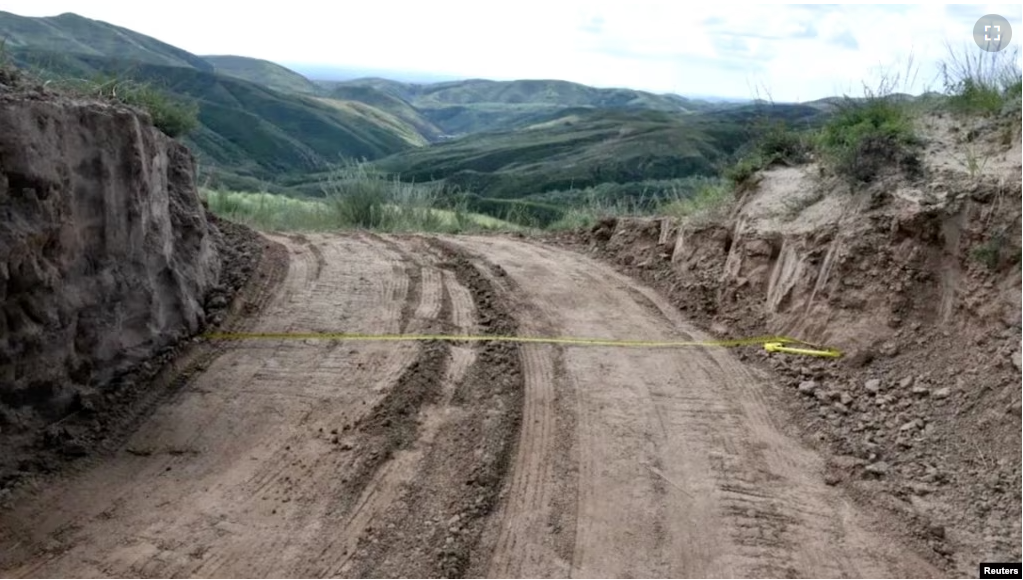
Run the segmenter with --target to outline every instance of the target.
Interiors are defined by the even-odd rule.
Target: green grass
[[[48,79],[47,84],[64,92],[82,97],[120,103],[139,109],[148,113],[152,119],[154,126],[169,136],[176,138],[185,136],[199,126],[199,108],[195,101],[177,96],[156,87],[150,83],[100,73],[89,78],[59,77]]]
[[[215,215],[265,231],[324,231],[336,228],[335,221],[328,208],[322,201],[301,200],[269,193],[255,193],[213,190],[204,190],[200,193],[206,200],[210,209]]]
[[[814,145],[815,132],[810,128],[795,129],[789,124],[782,121],[763,118],[752,123],[749,141],[740,151],[735,162],[722,171],[722,176],[736,186],[745,185],[756,173],[779,163],[787,165],[797,165],[807,162],[810,158]]]
[[[709,179],[704,182],[693,192],[688,195],[680,195],[665,202],[659,209],[659,213],[670,216],[682,218],[714,214],[723,209],[733,198],[733,186],[725,179]]]
[[[945,91],[948,96],[947,106],[956,113],[987,116],[1013,111],[1018,114],[1021,106],[1021,92],[1023,88],[1023,80],[1019,64],[1020,50],[1017,45],[997,52],[979,51],[972,47],[958,49],[946,44],[948,56],[941,64],[942,77]]]
[[[203,194],[212,212],[217,215],[261,230],[278,231],[323,231],[361,229],[389,232],[422,232],[455,233],[477,231],[519,230],[515,224],[469,211],[461,207],[440,208],[437,186],[408,184],[375,172],[363,164],[346,164],[335,169],[327,185],[324,198],[298,199],[275,194],[204,190]]]
[[[873,94],[862,100],[847,99],[839,105],[834,115],[824,126],[818,136],[817,147],[820,156],[836,173],[858,183],[870,182],[880,175],[887,167],[894,167],[912,174],[919,169],[918,147],[920,143],[914,125],[913,114],[908,104],[887,94]]]
[[[566,231],[592,227],[601,220],[611,217],[624,217],[646,215],[654,215],[652,209],[641,203],[632,202],[628,199],[617,199],[594,195],[590,195],[584,200],[566,208],[560,219],[546,225],[544,229],[555,231]]]

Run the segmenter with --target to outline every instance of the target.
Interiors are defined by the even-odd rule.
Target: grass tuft
[[[1020,48],[1015,46],[996,52],[988,52],[969,47],[958,49],[946,43],[947,57],[940,65],[945,92],[948,96],[948,107],[954,112],[962,114],[987,116],[1003,114],[1012,111],[1019,113],[1023,91],[1023,77],[1020,66]]]
[[[72,78],[59,78],[47,80],[46,84],[54,86],[65,92],[85,98],[98,99],[123,104],[143,111],[149,114],[155,127],[170,137],[175,138],[185,136],[199,126],[199,108],[197,103],[173,96],[149,83],[106,75],[100,75],[90,79]]]
[[[732,198],[733,188],[728,181],[721,179],[708,179],[693,192],[686,196],[679,196],[664,203],[659,209],[659,213],[673,217],[688,218],[699,216],[711,216],[720,213],[727,205]]]
[[[861,183],[870,182],[880,175],[885,168],[892,167],[914,175],[920,168],[918,147],[921,143],[915,131],[912,113],[905,102],[891,94],[870,94],[862,99],[846,98],[838,107],[834,115],[823,127],[818,138],[818,150],[823,160],[830,164],[835,173]]]
[[[203,192],[211,211],[216,215],[263,230],[294,231],[324,231],[358,229],[392,232],[421,232],[454,233],[474,231],[518,230],[515,225],[492,217],[469,212],[463,206],[449,204],[442,208],[438,186],[404,183],[395,178],[379,172],[364,163],[345,163],[332,170],[324,186],[324,198],[301,199],[268,193],[253,193],[207,190]]]

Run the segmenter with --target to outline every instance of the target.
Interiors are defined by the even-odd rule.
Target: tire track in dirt
[[[694,348],[712,367],[692,366],[690,356],[674,360],[680,376],[703,372],[707,381],[716,381],[721,390],[716,397],[696,396],[682,412],[692,418],[686,423],[693,435],[733,453],[715,456],[713,466],[718,489],[723,491],[725,509],[737,524],[730,533],[740,547],[749,575],[780,576],[802,574],[801,570],[818,570],[823,577],[839,577],[853,572],[867,576],[883,576],[898,568],[904,559],[920,561],[895,550],[864,541],[860,535],[842,533],[847,525],[869,526],[845,498],[837,498],[823,483],[819,475],[823,470],[820,458],[786,440],[771,417],[763,388],[749,370],[724,349],[709,347]],[[616,281],[647,297],[654,309],[673,326],[684,328],[687,324],[681,314],[655,292],[615,272]],[[723,396],[736,403],[731,410],[716,400]],[[746,445],[736,446],[731,441],[752,438]],[[842,550],[824,550],[827,545],[844,546]],[[693,340],[707,340],[711,337],[698,333]],[[921,562],[920,569],[934,569]],[[814,545],[822,546],[821,550],[807,549]]]
[[[374,470],[371,481],[362,487],[358,501],[345,520],[343,527],[323,549],[316,565],[307,572],[314,575],[337,576],[347,572],[357,551],[359,538],[372,529],[371,525],[389,505],[400,497],[403,488],[414,478],[425,447],[431,444],[437,421],[430,421],[431,409],[451,391],[446,387],[459,371],[451,369],[453,347],[448,342],[428,341],[425,348],[435,350],[430,359],[435,364],[424,373],[414,364],[390,394],[402,398],[402,387],[417,379],[430,386],[418,390],[419,397],[411,406],[394,409],[381,409],[383,421],[364,423],[361,428],[368,428],[379,436],[401,438],[390,445],[386,456],[371,455],[382,460]],[[373,239],[402,255],[407,264],[406,272],[416,269],[419,282],[418,303],[413,315],[406,315],[412,308],[402,310],[402,322],[409,333],[435,333],[453,317],[456,307],[442,271],[426,263],[391,239],[373,235]],[[464,311],[473,305],[459,300],[457,306],[459,319],[471,319],[471,314]],[[397,424],[391,419],[397,414],[403,419]]]
[[[357,501],[368,472],[410,435],[400,426],[432,379],[443,382],[446,360],[438,345],[269,340],[218,344],[205,372],[191,379],[129,438],[122,450],[81,474],[28,500],[3,518],[3,575],[113,575],[118,576],[299,575],[330,534],[325,534]],[[321,246],[324,266],[319,277],[308,275],[320,261],[317,254],[286,239],[279,239],[293,256],[286,280],[274,292],[262,315],[233,328],[239,330],[397,332],[408,286],[401,257],[375,241],[348,236],[314,237],[310,243]],[[396,389],[412,398],[394,395],[376,380],[380,375],[406,378]],[[382,432],[385,411],[395,411],[398,429]],[[358,417],[369,414],[364,427],[356,425]],[[357,442],[344,450],[348,437]]]
[[[628,349],[483,342],[360,342],[316,339],[217,343],[186,380],[110,456],[20,502],[0,519],[0,572],[5,576],[613,576],[940,576],[822,479],[823,459],[783,434],[764,396],[766,385],[724,349]],[[246,320],[244,305],[230,322],[236,330],[376,333],[450,331],[468,334],[572,336],[643,339],[704,338],[657,294],[585,256],[509,239],[473,237],[436,239],[357,234],[277,240],[292,257],[286,277],[253,306],[261,315]]]
[[[784,434],[768,412],[761,383],[725,349],[612,349],[601,347],[565,348],[563,372],[574,379],[577,399],[578,506],[570,567],[549,548],[566,534],[536,520],[529,487],[553,488],[551,465],[537,465],[535,450],[542,433],[520,443],[532,452],[519,454],[501,515],[490,520],[503,539],[496,544],[492,571],[513,569],[516,563],[536,561],[529,576],[567,575],[635,577],[722,576],[752,577],[801,576],[840,577],[937,574],[937,570],[885,534],[869,516],[852,507],[839,491],[822,483],[823,460]],[[690,326],[656,294],[600,264],[579,255],[506,239],[467,237],[457,243],[499,265],[520,285],[520,299],[539,308],[556,330],[553,335],[635,339],[665,339],[688,335],[699,341],[708,338]],[[527,389],[527,396],[539,396],[539,401],[524,401],[527,416],[545,396]],[[530,530],[509,532],[517,524]]]
[[[472,569],[471,576],[506,577],[529,577],[550,573],[553,562],[556,576],[567,576],[572,568],[577,486],[576,427],[576,403],[573,378],[564,372],[564,348],[559,345],[523,344],[520,348],[523,369],[524,395],[522,424],[516,448],[515,469],[511,472],[500,511],[494,517],[502,523],[485,536],[480,551],[492,554],[485,564],[481,560]],[[521,300],[522,291],[501,266],[477,256],[473,261],[479,271],[487,274],[492,285],[513,305],[522,335],[534,336],[557,336],[557,330],[551,322],[551,314],[540,306]],[[547,541],[537,531],[557,530],[553,541]]]
[[[345,573],[359,577],[378,576],[461,577],[468,570],[486,518],[496,504],[513,449],[521,412],[522,377],[517,346],[505,343],[484,343],[478,348],[475,360],[455,388],[443,411],[443,418],[424,457],[418,474],[401,501],[378,520],[373,532],[361,538],[359,552]],[[452,272],[461,286],[467,288],[476,306],[479,330],[487,334],[515,334],[516,328],[504,299],[462,253],[438,242],[430,242],[434,249],[445,258],[437,265]]]

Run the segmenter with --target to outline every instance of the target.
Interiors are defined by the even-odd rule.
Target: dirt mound
[[[109,423],[103,412],[137,394],[162,365],[172,359],[176,344],[200,331],[207,323],[220,321],[232,294],[253,270],[263,246],[252,232],[212,219],[201,204],[194,185],[194,161],[188,150],[153,127],[146,116],[127,108],[72,99],[43,90],[21,89],[0,91],[0,305],[0,430],[4,451],[0,456],[0,490],[29,472],[52,469],[54,456],[84,456]],[[29,453],[27,447],[36,444],[43,446]]]
[[[950,567],[973,575],[978,561],[1020,560],[1021,435],[1020,311],[1021,201],[1019,156],[1010,164],[994,144],[1003,142],[1000,133],[985,140],[985,127],[978,128],[970,142],[988,144],[993,161],[986,172],[971,174],[937,161],[951,146],[931,146],[925,175],[913,183],[890,178],[855,192],[824,176],[815,166],[775,169],[762,175],[758,185],[740,197],[728,219],[701,223],[661,219],[611,220],[562,241],[586,248],[661,289],[687,315],[722,337],[786,334],[844,349],[846,358],[831,362],[747,352],[790,378],[787,400],[802,418],[803,433],[827,446],[833,454],[828,483],[845,485],[850,493],[896,512]]]

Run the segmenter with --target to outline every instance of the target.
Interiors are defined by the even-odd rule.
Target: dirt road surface
[[[823,481],[824,459],[787,435],[764,397],[772,385],[724,348],[655,349],[481,342],[361,342],[324,339],[255,339],[210,344],[176,387],[113,453],[89,458],[83,466],[17,499],[0,517],[0,575],[23,576],[352,576],[831,577],[942,576],[873,517]],[[278,284],[269,275],[262,308],[233,325],[240,331],[483,334],[641,339],[706,339],[654,292],[581,255],[514,238],[484,237],[431,238],[354,235],[271,237],[288,251]]]

